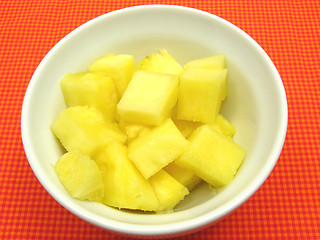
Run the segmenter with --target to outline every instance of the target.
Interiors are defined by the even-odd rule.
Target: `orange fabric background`
[[[185,239],[320,239],[320,156],[320,115],[319,110],[320,64],[320,1],[285,0],[281,1],[259,0],[229,0],[221,1],[189,0],[185,1],[135,0],[113,0],[31,1],[0,1],[0,61],[0,142],[0,239],[122,239],[121,237],[87,223],[70,213],[56,202],[39,183],[28,164],[21,141],[20,128],[20,115],[24,94],[32,74],[43,57],[61,38],[83,23],[102,14],[117,9],[135,5],[160,3],[181,5],[201,9],[219,16],[235,24],[254,38],[265,50],[274,62],[282,77],[287,94],[289,110],[289,122],[287,136],[283,151],[272,173],[260,189],[244,204],[232,214],[213,226],[194,234],[184,237]]]

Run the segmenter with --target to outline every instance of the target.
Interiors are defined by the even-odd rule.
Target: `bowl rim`
[[[252,37],[235,25],[228,21],[214,14],[190,7],[176,5],[158,4],[150,4],[148,5],[140,5],[128,7],[108,12],[86,22],[73,30],[65,36],[54,46],[51,49],[40,62],[30,81],[26,91],[22,106],[21,115],[21,135],[25,153],[28,160],[29,164],[37,178],[49,194],[65,208],[75,215],[95,225],[114,232],[125,234],[140,236],[146,236],[155,235],[162,236],[186,232],[195,231],[221,219],[236,209],[251,197],[265,181],[268,177],[273,169],[281,153],[285,141],[288,121],[288,110],[287,99],[285,89],[279,73],[271,59],[263,49]],[[53,55],[55,50],[74,35],[104,18],[111,16],[125,14],[128,12],[141,11],[149,11],[155,9],[165,11],[170,10],[181,11],[201,15],[224,24],[228,27],[238,32],[255,47],[255,50],[263,57],[276,78],[276,80],[279,91],[281,103],[281,120],[280,127],[281,131],[273,146],[272,154],[267,158],[272,160],[267,161],[264,171],[257,175],[257,179],[245,188],[237,198],[231,201],[227,208],[220,209],[217,215],[211,217],[210,211],[205,214],[190,220],[177,223],[171,223],[154,226],[119,222],[97,216],[92,213],[84,211],[80,212],[73,206],[72,202],[65,201],[52,191],[45,180],[46,176],[37,170],[32,151],[28,139],[28,130],[25,128],[28,124],[28,113],[30,106],[29,104],[32,91],[35,85],[38,75],[46,61]]]

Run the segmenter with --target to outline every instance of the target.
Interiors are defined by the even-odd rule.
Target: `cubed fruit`
[[[150,131],[150,128],[144,125],[140,124],[123,121],[120,120],[119,125],[120,129],[127,135],[127,143],[129,143],[135,139],[144,135],[149,131]]]
[[[177,118],[181,120],[196,121],[202,122],[206,124],[210,124],[214,123],[216,117],[220,110],[221,104],[222,103],[223,87],[225,84],[227,76],[227,69],[217,70],[197,69],[191,68],[186,70],[181,74],[180,83],[180,92],[178,101]]]
[[[218,55],[212,56],[198,59],[187,62],[184,66],[185,69],[191,68],[210,69],[225,69],[226,67],[226,61],[225,56],[224,54],[220,54]],[[228,93],[228,89],[227,82],[226,80],[223,92],[222,100],[223,100],[227,97]]]
[[[188,147],[189,143],[181,134],[170,118],[168,118],[163,124],[159,126],[152,129],[144,135],[136,139],[129,144],[128,151],[128,156],[134,163],[140,171],[145,178],[149,178],[156,173],[165,166],[180,156]]]
[[[153,189],[157,198],[159,203],[159,208],[158,206],[157,212],[162,212],[171,211],[180,201],[184,199],[185,196],[189,194],[189,192],[187,188],[176,180],[169,174],[164,170],[160,170],[159,172],[150,178],[150,182]]]
[[[158,73],[143,71],[136,71],[127,89],[118,104],[118,111],[120,118],[124,121],[149,125],[160,125],[169,115],[174,105],[176,104],[178,96],[178,88],[179,78],[177,75]]]
[[[69,193],[72,197],[81,200],[87,200],[99,202],[102,202],[104,195],[104,185],[101,172],[96,162],[92,160],[89,156],[84,155],[79,152],[72,151],[67,153],[66,153],[61,157],[59,159],[55,165],[54,169],[59,179]]]
[[[197,186],[202,182],[202,179],[197,176],[191,171],[187,169],[183,168],[173,162],[164,167],[163,169],[173,177],[179,182],[183,185],[188,188],[189,192],[190,192]]]
[[[195,129],[201,125],[203,124],[199,122],[186,121],[186,120],[173,119],[172,117],[172,119],[177,127],[180,131],[182,135],[186,138],[188,138],[192,133]]]
[[[202,124],[201,122],[195,122],[183,120],[179,120],[177,117],[177,106],[176,104],[171,113],[171,118],[174,123],[181,133],[185,138],[188,138],[194,130]]]
[[[150,55],[146,57],[137,64],[137,69],[146,71],[155,72],[165,73],[179,75],[183,72],[183,67],[164,49],[163,49],[158,52],[153,53]]]
[[[158,211],[159,205],[157,198],[149,181],[144,178],[139,171],[128,157],[126,146],[116,141],[111,141],[108,143],[100,147],[93,156],[93,159],[97,162],[101,169],[105,188],[105,193],[103,203],[107,205],[121,209],[137,209],[145,211]]]
[[[81,152],[86,155],[91,155],[94,150],[100,145],[114,139],[120,142],[124,143],[126,140],[126,135],[123,133],[121,131],[116,123],[109,122],[105,120],[103,115],[99,111],[95,109],[82,106],[78,106],[76,107],[71,107],[61,111],[54,123],[51,126],[51,130],[60,141],[67,151],[72,151],[77,150]]]
[[[226,68],[226,59],[224,54],[218,54],[220,55],[209,56],[211,57],[206,57],[189,61],[184,66],[185,69],[190,68],[196,68],[215,69],[222,69]]]
[[[135,70],[135,64],[134,59],[132,55],[122,54],[114,55],[116,54],[108,54],[100,58],[91,64],[89,68],[89,71],[98,72],[104,72],[111,76],[114,79],[120,98],[123,94],[128,85]]]
[[[189,138],[191,146],[174,162],[180,166],[188,169],[207,182],[214,187],[219,187],[228,185],[234,177],[245,156],[245,152],[243,148],[234,142],[231,137],[224,136],[223,134],[208,125],[203,125],[196,129]]]
[[[211,126],[218,130],[223,134],[226,136],[228,136],[233,137],[236,131],[236,129],[232,124],[232,123],[227,120],[223,115],[219,114],[218,114],[215,121]]]
[[[102,112],[107,119],[113,121],[115,120],[116,106],[119,100],[119,98],[114,81],[112,78],[103,73],[82,72],[80,73],[70,73],[65,75],[61,81],[61,86],[67,107],[74,106],[86,106],[93,107]]]

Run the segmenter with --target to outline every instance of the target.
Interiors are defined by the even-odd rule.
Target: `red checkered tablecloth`
[[[289,123],[286,141],[281,155],[272,173],[259,190],[244,204],[232,214],[213,226],[194,234],[184,237],[184,239],[299,239],[320,239],[320,114],[319,110],[320,96],[320,0],[314,0],[271,0],[227,0],[223,1],[195,0],[169,0],[165,1],[157,0],[95,0],[47,1],[31,0],[1,1],[0,10],[0,141],[0,239],[122,239],[121,237],[92,225],[71,214],[53,199],[40,184],[30,168],[22,147],[20,128],[20,113],[25,92],[32,74],[41,60],[52,47],[63,37],[78,26],[95,17],[114,10],[135,5],[148,4],[173,4],[201,9],[219,16],[235,24],[249,34],[264,48],[276,65],[282,78],[287,94],[289,110]]]

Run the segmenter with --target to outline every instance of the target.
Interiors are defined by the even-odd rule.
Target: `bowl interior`
[[[138,234],[162,234],[194,228],[218,219],[233,210],[254,193],[271,171],[280,153],[285,135],[287,113],[285,95],[279,74],[270,60],[259,45],[238,28],[223,19],[201,11],[177,6],[141,6],[113,12],[99,17],[81,26],[62,39],[45,57],[34,74],[27,91],[22,112],[22,132],[23,142],[30,165],[41,183],[58,202],[78,216],[94,224],[116,231]],[[222,113],[238,128],[234,140],[245,148],[247,156],[237,175],[231,184],[225,188],[212,192],[205,183],[191,193],[173,212],[164,214],[142,214],[138,212],[120,211],[101,204],[73,200],[60,183],[52,167],[64,151],[51,132],[49,127],[65,106],[59,82],[63,75],[69,72],[85,71],[91,62],[108,53],[121,53],[132,54],[137,62],[147,55],[164,47],[182,64],[190,60],[216,54],[224,53],[227,59],[229,90],[229,95],[222,107]]]

